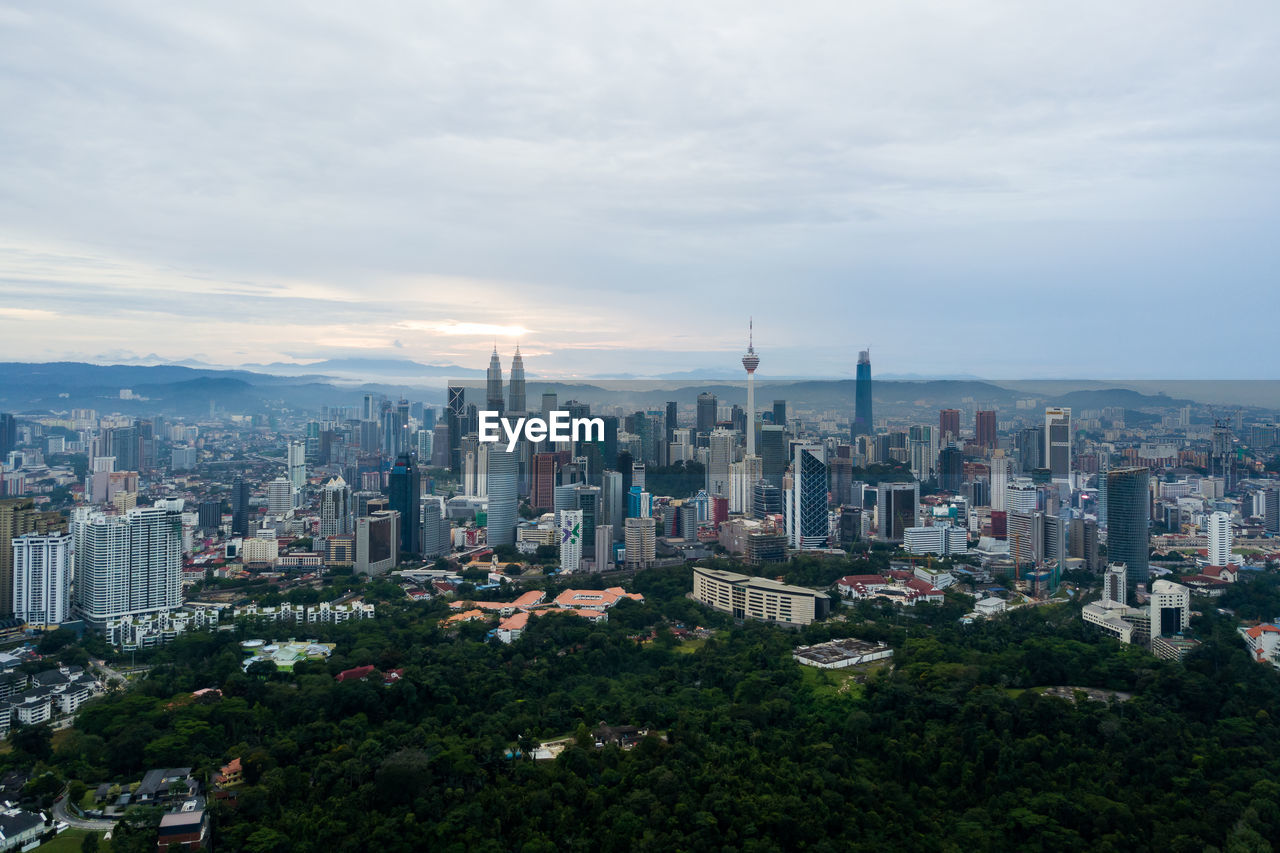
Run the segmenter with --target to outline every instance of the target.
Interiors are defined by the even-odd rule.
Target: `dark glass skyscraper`
[[[853,437],[865,434],[869,435],[873,433],[873,414],[871,368],[869,350],[863,350],[859,354],[856,370],[855,401],[855,415],[852,432]]]
[[[673,433],[678,426],[677,409],[677,404],[674,400],[666,402],[665,429],[665,438],[667,443],[671,444],[674,438]]]
[[[466,408],[465,401],[465,389],[460,385],[449,385],[447,389],[447,399],[446,418],[449,453],[448,454],[448,464],[452,473],[456,476],[461,473],[461,457],[459,451],[462,434]]]
[[[705,391],[697,396],[697,421],[696,430],[700,433],[709,433],[715,428],[718,402],[714,394]]]
[[[249,487],[242,477],[237,476],[233,482],[231,490],[232,536],[248,536]]]
[[[1109,563],[1121,563],[1125,564],[1128,593],[1131,599],[1137,584],[1147,583],[1149,576],[1149,523],[1150,517],[1149,470],[1145,468],[1131,467],[1114,469],[1107,472],[1107,559]]]
[[[519,413],[527,412],[526,403],[526,395],[525,372],[522,357],[518,345],[517,345],[512,364],[508,391],[509,395],[509,411]]]
[[[410,454],[401,454],[397,459],[390,473],[388,490],[389,508],[400,513],[399,548],[400,553],[416,555],[420,553],[420,479]]]
[[[502,370],[498,353],[495,345],[487,372],[486,381],[486,399],[487,409],[501,414],[505,408],[505,404],[503,396],[503,385]]]
[[[785,428],[786,424],[786,400],[774,400],[772,407],[772,418],[774,424]]]

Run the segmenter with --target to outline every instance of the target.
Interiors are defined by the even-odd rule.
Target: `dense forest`
[[[1280,676],[1245,656],[1230,620],[1210,610],[1196,623],[1208,641],[1182,664],[1158,661],[1144,650],[1090,634],[1072,604],[1023,609],[986,623],[961,625],[945,607],[904,614],[868,604],[796,633],[758,624],[736,625],[688,600],[689,569],[644,571],[631,584],[647,601],[620,603],[602,626],[561,614],[540,618],[511,646],[487,640],[479,623],[442,631],[443,604],[388,604],[376,620],[313,629],[312,634],[339,644],[332,659],[279,674],[266,664],[243,674],[238,640],[263,631],[194,634],[154,653],[149,678],[84,708],[72,735],[50,750],[47,731],[20,731],[4,766],[30,766],[56,780],[129,781],[151,767],[192,765],[205,778],[231,757],[241,757],[246,777],[234,807],[212,805],[216,848],[223,851],[886,850],[1264,851],[1280,833]],[[790,657],[795,644],[848,635],[887,640],[895,647],[895,667],[839,688],[840,676],[800,667]],[[594,747],[589,730],[601,723],[647,727],[652,733],[631,750]],[[1129,701],[1056,698],[1032,689],[1055,684],[1131,692]],[[400,682],[336,682],[335,673],[361,663],[405,670]],[[550,762],[522,758],[539,739],[572,736],[575,743]],[[682,642],[662,627],[676,622],[716,628],[714,638]],[[189,701],[190,691],[220,686],[223,698]]]

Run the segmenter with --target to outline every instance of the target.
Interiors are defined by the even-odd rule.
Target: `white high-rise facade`
[[[1009,472],[1011,460],[1003,455],[990,459],[990,506],[993,511],[1004,511],[1006,507],[1006,491],[1009,481]]]
[[[754,486],[762,477],[762,460],[758,456],[750,455],[739,462],[733,463],[731,467],[731,491],[729,503],[729,513],[750,513],[753,503]]]
[[[645,518],[627,518],[625,522],[624,540],[625,554],[624,563],[626,568],[631,569],[653,567],[656,556],[656,523],[654,518]]]
[[[91,629],[105,631],[110,621],[127,616],[167,612],[181,607],[182,529],[180,515],[153,508],[135,508],[123,516],[110,516],[86,510],[78,511],[73,519],[75,586],[74,608]]]
[[[320,493],[320,515],[319,534],[323,538],[352,533],[351,491],[344,479],[339,476],[330,480]]]
[[[582,559],[583,511],[566,509],[559,512],[560,564],[560,571],[572,573],[578,571]]]
[[[1214,512],[1209,516],[1207,525],[1208,531],[1207,541],[1208,563],[1212,566],[1230,566],[1232,546],[1232,537],[1230,515],[1225,512]]]
[[[305,443],[298,441],[289,442],[287,463],[288,467],[288,478],[294,490],[302,490],[306,484],[307,478],[305,460]]]
[[[268,484],[268,511],[270,515],[283,516],[288,514],[294,509],[294,488],[288,477],[280,476]]]
[[[71,551],[72,537],[68,534],[41,535],[29,534],[14,538],[12,542],[13,568],[13,596],[12,607],[14,616],[32,626],[53,628],[70,619]]]
[[[1006,485],[1004,501],[1004,509],[1009,512],[1029,513],[1037,510],[1037,489],[1030,478],[1015,478]]]
[[[706,490],[709,495],[729,497],[731,493],[731,476],[730,467],[733,461],[734,432],[718,429],[709,434],[709,453],[706,474]]]

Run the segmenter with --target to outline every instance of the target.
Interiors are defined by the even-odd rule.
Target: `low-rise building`
[[[738,618],[747,618],[784,624],[805,625],[828,614],[831,602],[826,595],[817,590],[784,584],[778,581],[721,570],[695,566],[693,580],[694,600]]]
[[[793,652],[793,659],[803,665],[826,669],[840,669],[867,663],[892,657],[894,651],[884,642],[872,642],[850,638],[829,641],[824,643],[796,648]]]
[[[842,597],[851,600],[882,598],[903,606],[913,606],[918,603],[941,603],[944,599],[944,593],[927,580],[916,577],[914,573],[903,570],[892,570],[882,575],[855,575],[842,577],[837,583],[837,588]]]

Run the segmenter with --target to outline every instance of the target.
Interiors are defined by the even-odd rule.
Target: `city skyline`
[[[619,7],[606,23],[588,14],[529,9],[516,21],[483,9],[394,12],[281,7],[256,17],[221,8],[39,7],[5,12],[0,102],[11,116],[0,194],[0,329],[8,358],[128,362],[149,356],[230,366],[360,356],[475,365],[499,339],[551,375],[656,374],[734,364],[746,316],[760,318],[772,375],[852,376],[861,348],[898,374],[1022,377],[1166,378],[1168,362],[1153,357],[1187,309],[1225,291],[1255,315],[1278,307],[1266,272],[1275,267],[1277,116],[1268,81],[1280,76],[1280,59],[1266,48],[1280,29],[1274,7],[1250,3],[1228,22],[1212,11],[1095,4],[1060,12],[976,4],[924,13],[908,5],[891,9],[755,10]],[[1275,360],[1237,358],[1226,348],[1209,348],[1178,365],[1183,378],[1275,378]]]

